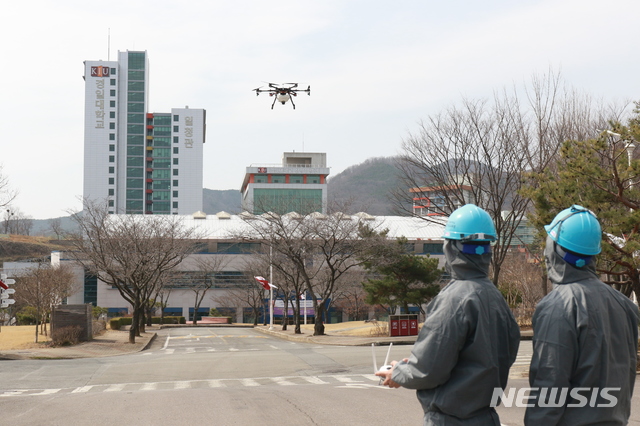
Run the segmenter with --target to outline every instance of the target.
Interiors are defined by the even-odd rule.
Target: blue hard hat
[[[468,204],[457,209],[451,214],[445,227],[443,238],[452,240],[473,241],[495,241],[497,237],[495,226],[489,214],[481,208],[472,204]]]
[[[594,213],[580,205],[574,205],[562,211],[554,218],[551,224],[544,226],[545,230],[552,240],[566,250],[579,254],[591,256],[599,254],[601,250],[601,244],[602,232],[600,224]]]

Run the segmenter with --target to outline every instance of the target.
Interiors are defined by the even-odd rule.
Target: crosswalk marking
[[[63,388],[41,389],[22,389],[0,390],[0,399],[5,398],[27,397],[32,396],[60,394],[83,394],[107,392],[123,392],[152,391],[161,389],[166,390],[201,389],[207,388],[211,389],[251,387],[286,386],[312,386],[316,385],[333,386],[338,388],[364,389],[378,386],[379,378],[371,374],[346,374],[328,375],[267,377],[192,380],[184,381],[169,381],[138,383],[128,383],[92,385],[62,389]],[[513,373],[520,374],[520,379],[525,370],[521,368]]]
[[[140,389],[141,391],[145,391],[156,390],[157,388],[157,383],[145,383]]]
[[[114,384],[105,390],[105,392],[118,392],[123,390],[126,385],[127,384]]]

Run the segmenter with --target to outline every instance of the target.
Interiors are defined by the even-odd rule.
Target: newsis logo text
[[[577,387],[572,389],[566,388],[546,388],[521,388],[516,392],[516,388],[509,388],[505,394],[501,388],[494,389],[491,401],[491,407],[496,407],[501,400],[503,407],[510,408],[514,406],[519,408],[534,407],[572,407],[576,408],[589,406],[602,408],[613,407],[617,404],[618,400],[615,394],[620,392],[621,388],[606,387],[602,388]]]

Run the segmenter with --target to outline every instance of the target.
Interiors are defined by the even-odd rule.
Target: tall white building
[[[85,199],[107,202],[111,213],[153,214],[190,214],[203,209],[203,145],[205,141],[206,111],[202,109],[172,108],[170,113],[148,113],[149,65],[147,51],[119,51],[117,61],[85,61],[85,122],[84,145],[84,176],[83,195]]]

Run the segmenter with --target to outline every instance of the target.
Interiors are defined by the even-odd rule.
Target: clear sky
[[[21,192],[14,205],[25,214],[38,219],[66,216],[69,209],[81,209],[84,99],[83,60],[116,60],[118,51],[147,50],[150,62],[150,112],[169,112],[175,106],[207,109],[207,138],[204,150],[204,187],[211,189],[239,189],[247,166],[258,163],[278,164],[284,151],[326,152],[332,176],[369,158],[398,155],[402,139],[417,128],[418,121],[466,98],[490,98],[496,90],[530,82],[532,76],[546,73],[551,68],[560,72],[566,83],[605,101],[640,100],[640,61],[637,22],[640,12],[639,0],[466,0],[337,0],[137,1],[36,0],[4,2],[0,16],[0,163],[13,188]],[[298,82],[302,86],[311,85],[311,96],[298,95],[295,112],[289,104],[272,106],[268,95],[257,96],[251,90],[266,83]]]

